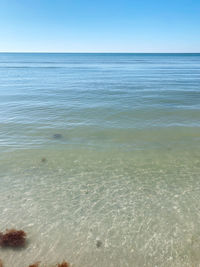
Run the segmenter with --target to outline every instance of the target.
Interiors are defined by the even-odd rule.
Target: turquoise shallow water
[[[28,235],[28,243],[26,249],[16,250],[8,249],[0,250],[0,255],[6,266],[24,267],[33,262],[40,260],[49,265],[65,259],[77,266],[93,267],[150,266],[200,266],[200,229],[200,120],[200,54],[2,54],[0,59],[0,230],[15,227],[25,229]],[[62,135],[56,138],[55,134]]]

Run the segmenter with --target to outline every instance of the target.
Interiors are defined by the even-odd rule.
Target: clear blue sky
[[[27,51],[77,52],[200,52],[200,0],[0,0],[0,51]]]

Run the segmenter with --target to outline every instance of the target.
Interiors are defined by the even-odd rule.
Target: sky
[[[0,0],[0,52],[148,52],[200,52],[200,0]]]

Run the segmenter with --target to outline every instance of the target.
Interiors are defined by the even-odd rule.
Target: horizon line
[[[200,52],[83,52],[85,51],[80,52],[80,51],[73,52],[61,51],[63,52],[55,51],[0,51],[0,54],[7,53],[38,53],[61,54],[200,54]]]

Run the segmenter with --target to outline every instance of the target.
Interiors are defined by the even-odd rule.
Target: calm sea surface
[[[6,267],[26,267],[35,261],[41,261],[46,264],[54,264],[65,259],[76,267],[141,267],[145,266],[170,267],[200,266],[200,82],[200,54],[30,54],[18,54],[0,53],[0,231],[12,227],[23,229],[27,232],[28,238],[27,246],[21,250],[1,249],[0,256]]]

